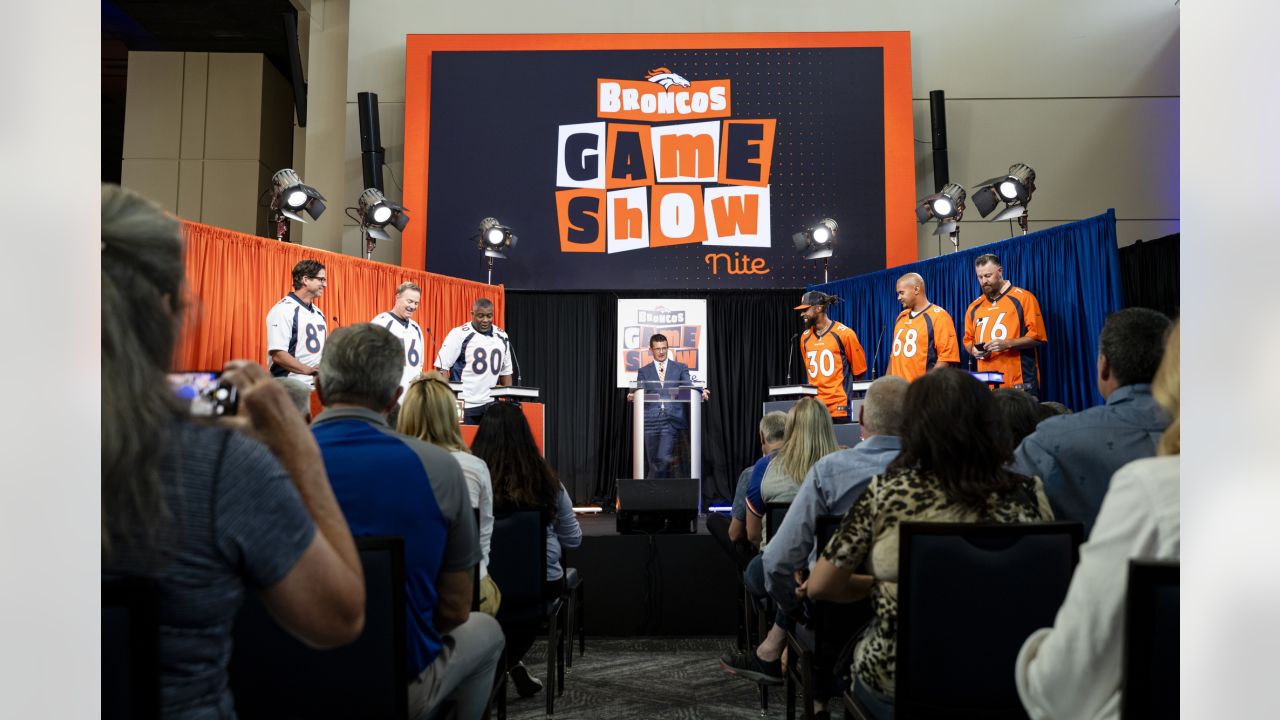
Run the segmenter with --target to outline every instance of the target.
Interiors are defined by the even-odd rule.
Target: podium
[[[521,386],[497,386],[491,389],[491,397],[496,401],[517,401],[530,427],[531,431],[540,453],[545,457],[544,425],[545,415],[545,405],[537,401],[540,397],[540,388]],[[460,429],[464,441],[469,448],[474,440],[478,426],[461,424]],[[450,387],[457,396],[462,390],[461,383],[450,383]]]
[[[998,387],[1004,383],[1004,377],[1003,373],[995,371],[968,371],[975,378],[993,388]]]
[[[850,400],[849,416],[852,423],[834,425],[834,433],[838,445],[852,448],[861,441],[861,430],[857,419],[870,382],[853,382],[848,384]],[[787,412],[796,402],[805,397],[817,397],[817,387],[806,384],[794,384],[792,385],[772,386],[768,388],[767,398],[763,405],[762,415],[775,411]]]
[[[633,477],[637,479],[651,478],[653,466],[665,465],[668,471],[664,477],[696,478],[701,486],[701,420],[702,386],[690,384],[662,387],[659,383],[637,381],[633,397]],[[667,453],[669,457],[649,458],[651,450]],[[680,448],[687,448],[687,466],[683,462],[686,458],[676,456]],[[650,442],[646,444],[646,431],[650,436]]]

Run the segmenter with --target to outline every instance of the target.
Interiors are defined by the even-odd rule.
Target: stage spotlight
[[[813,226],[793,235],[793,242],[797,250],[809,260],[824,259],[832,256],[838,225],[835,220],[828,218]]]
[[[389,224],[402,232],[409,220],[404,207],[387,199],[377,188],[368,188],[363,191],[358,200],[357,213],[361,227],[371,238],[386,240],[390,238],[384,228]]]
[[[1035,190],[1035,171],[1025,164],[1019,163],[1011,166],[1007,174],[991,178],[976,185],[972,198],[980,213],[984,218],[992,212],[1000,202],[1005,202],[1006,208],[990,220],[992,221],[1019,218],[1019,223],[1025,234],[1027,228],[1026,209]]]
[[[496,219],[491,216],[481,221],[479,229],[477,245],[484,253],[487,258],[507,259],[504,251],[515,245],[518,239],[510,227],[503,225]]]
[[[315,221],[326,209],[323,196],[315,189],[303,183],[298,174],[292,169],[282,169],[272,176],[272,197],[271,206],[273,210],[287,218],[301,222],[307,222],[300,214],[304,211]]]
[[[916,218],[921,225],[933,220],[938,223],[933,234],[939,237],[939,254],[941,254],[941,235],[948,235],[955,249],[958,250],[959,222],[962,218],[965,209],[966,191],[958,184],[948,183],[939,192],[926,196],[919,201],[916,210]]]

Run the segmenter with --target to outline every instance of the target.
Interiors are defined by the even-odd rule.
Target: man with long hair
[[[805,327],[800,339],[801,361],[804,365],[808,382],[818,388],[818,398],[827,408],[834,424],[852,423],[850,409],[853,405],[848,384],[868,371],[865,353],[854,330],[828,316],[827,308],[840,300],[819,291],[808,291],[802,297],[802,302],[794,308],[801,311]]]

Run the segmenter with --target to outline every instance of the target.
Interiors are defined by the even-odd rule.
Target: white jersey
[[[435,366],[446,373],[450,382],[460,382],[463,387],[460,397],[468,408],[484,405],[491,401],[490,389],[497,384],[499,376],[512,374],[508,336],[494,324],[488,334],[481,333],[469,322],[451,330],[443,341]]]
[[[402,319],[389,311],[385,311],[373,318],[372,323],[386,328],[403,343],[405,354],[405,366],[402,378],[401,385],[407,391],[410,381],[422,372],[426,347],[423,333],[420,326],[411,319]]]
[[[273,376],[295,378],[314,388],[314,378],[309,375],[301,375],[287,371],[270,360],[270,352],[280,350],[287,352],[304,365],[314,368],[319,367],[327,334],[327,326],[323,312],[313,304],[305,304],[291,292],[271,309],[266,317],[267,333],[268,368]]]

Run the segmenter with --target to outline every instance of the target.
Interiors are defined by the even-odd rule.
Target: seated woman
[[[1180,354],[1179,349],[1180,325],[1175,325],[1168,339],[1163,359],[1151,386],[1154,399],[1173,419],[1158,443],[1157,456],[1129,462],[1114,474],[1094,526],[1084,545],[1066,597],[1052,627],[1035,631],[1024,643],[1016,663],[1015,680],[1023,705],[1031,718],[1119,718],[1127,571],[1130,558],[1178,560],[1180,556]]]
[[[581,542],[581,529],[573,512],[571,498],[540,453],[527,421],[518,406],[505,402],[495,402],[486,411],[480,422],[472,448],[474,455],[485,462],[492,477],[495,514],[524,510],[547,510],[553,518],[547,529],[547,596],[553,596],[562,592],[564,572],[560,562],[562,548],[578,547]],[[531,697],[542,688],[541,682],[531,676],[521,661],[535,639],[538,627],[537,621],[518,625],[504,624],[509,675],[521,697]]]
[[[184,259],[177,220],[135,193],[104,184],[102,194],[102,578],[142,577],[154,580],[159,590],[161,715],[166,718],[235,717],[227,676],[232,625],[247,590],[257,592],[284,629],[313,647],[332,647],[352,642],[363,629],[365,596],[362,565],[347,525],[332,492],[317,443],[283,387],[260,366],[240,360],[228,364],[222,379],[239,389],[239,423],[254,436],[190,419],[165,380],[183,318]]]
[[[802,398],[787,413],[782,449],[768,464],[758,486],[754,484],[748,487],[746,497],[746,527],[748,539],[762,547],[767,541],[763,531],[763,517],[768,503],[789,503],[794,499],[811,467],[821,458],[837,450],[832,420],[826,407],[815,398]],[[726,654],[721,657],[721,667],[729,672],[759,683],[776,684],[783,682],[781,658],[785,646],[786,634],[795,624],[791,618],[779,611],[772,627],[754,651]],[[760,598],[768,597],[764,579],[762,555],[756,555],[748,564],[744,573],[744,584],[751,594]]]
[[[1040,480],[1011,473],[1003,468],[1013,458],[1010,432],[991,391],[968,373],[954,368],[938,368],[912,382],[904,400],[902,450],[883,475],[876,476],[842,522],[799,593],[821,600],[852,602],[871,594],[875,616],[856,643],[851,667],[855,694],[876,718],[892,718],[896,653],[897,596],[899,523],[908,521],[1021,523],[1052,520],[1052,514]],[[855,570],[864,563],[873,576],[855,575]]]
[[[501,597],[498,587],[488,572],[488,563],[494,519],[492,482],[488,466],[468,449],[462,438],[457,410],[457,399],[443,374],[436,370],[414,378],[401,403],[396,426],[400,433],[416,437],[450,451],[460,465],[467,483],[472,507],[479,511],[479,535],[482,557],[479,564],[480,582],[479,611],[489,615],[496,615]]]

